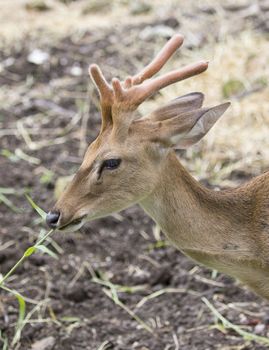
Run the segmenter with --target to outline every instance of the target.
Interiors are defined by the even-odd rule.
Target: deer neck
[[[163,231],[174,244],[180,249],[186,252],[194,251],[207,253],[226,251],[248,250],[250,242],[242,239],[243,230],[247,230],[245,216],[251,208],[248,207],[249,198],[242,198],[242,195],[236,191],[212,191],[204,187],[191,176],[179,162],[175,153],[171,152],[166,159],[166,163],[161,173],[160,180],[153,192],[140,203],[142,207],[160,226]],[[242,213],[238,207],[243,201],[246,208],[246,213]]]

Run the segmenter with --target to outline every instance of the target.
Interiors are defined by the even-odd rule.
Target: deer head
[[[136,111],[139,105],[154,93],[167,86],[205,71],[208,66],[208,62],[199,62],[168,73],[156,78],[152,78],[163,66],[171,56],[183,43],[183,36],[175,35],[167,43],[151,63],[147,66],[137,75],[128,77],[122,82],[116,78],[112,78],[112,84],[108,83],[97,65],[90,65],[89,73],[99,92],[102,121],[101,130],[96,140],[88,147],[81,166],[73,179],[57,202],[53,210],[47,214],[47,224],[52,228],[77,230],[87,221],[105,216],[123,209],[142,200],[152,192],[155,187],[160,185],[160,174],[164,164],[164,159],[173,148],[186,148],[199,141],[209,130],[227,108],[229,104],[224,104],[211,108],[202,108],[203,94],[199,93],[192,93],[175,99],[147,116],[139,118]]]

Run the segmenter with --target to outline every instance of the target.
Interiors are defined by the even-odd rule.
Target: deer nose
[[[58,211],[51,211],[47,213],[46,218],[46,222],[50,228],[54,228],[53,229],[57,227],[57,224],[59,220],[60,216],[60,212]]]

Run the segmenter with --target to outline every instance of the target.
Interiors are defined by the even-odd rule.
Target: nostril
[[[60,212],[58,211],[52,211],[48,212],[48,213],[46,217],[46,221],[49,227],[54,228],[58,227],[57,226],[58,220],[59,222]]]

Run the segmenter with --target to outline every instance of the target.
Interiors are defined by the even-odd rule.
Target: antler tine
[[[150,78],[158,72],[159,72],[164,65],[178,48],[183,44],[184,38],[183,36],[179,34],[175,34],[165,45],[162,49],[152,61],[152,62],[145,67],[141,72],[136,75],[132,77],[132,83],[135,85],[142,83],[145,80]]]
[[[110,123],[121,122],[119,121],[125,119],[125,125],[130,124],[132,118],[128,117],[128,123],[122,112],[133,111],[147,98],[157,91],[171,84],[201,73],[206,70],[208,66],[208,62],[200,62],[184,67],[184,68],[167,73],[162,76],[156,78],[152,78],[164,65],[173,54],[182,44],[184,39],[182,35],[176,34],[169,40],[153,60],[139,73],[131,77],[127,77],[124,82],[120,82],[117,78],[112,78],[112,86],[107,82],[100,69],[96,64],[90,66],[89,72],[92,79],[99,91],[102,114],[102,127],[101,131]]]
[[[98,65],[94,64],[92,64],[89,68],[89,73],[92,80],[96,86],[100,96],[100,100],[102,119],[102,126],[101,130],[105,130],[104,129],[110,122],[112,122],[112,118],[111,107],[113,103],[113,91],[111,87],[107,81],[106,80],[101,70]]]
[[[110,86],[103,75],[101,70],[98,65],[94,64],[91,64],[89,68],[89,73],[98,90],[100,94],[101,99],[105,101],[111,99],[112,91]]]
[[[145,81],[139,85],[134,85],[129,88],[124,88],[121,83],[117,78],[113,78],[112,83],[115,99],[120,105],[122,110],[134,110],[146,99],[156,92],[167,86],[201,73],[208,68],[208,62],[202,61],[187,66],[178,70],[175,70],[153,79],[149,79]]]
[[[167,86],[188,78],[199,74],[205,71],[208,67],[208,62],[202,61],[187,66],[181,69],[172,71],[157,78],[146,81],[138,87],[139,95],[136,100],[137,106],[141,103],[155,92],[158,91]]]
[[[127,77],[123,84],[118,79],[114,78],[112,81],[112,85],[117,102],[129,101],[128,105],[131,109],[135,109],[140,104],[147,98],[155,92],[171,84],[201,73],[206,70],[208,66],[208,62],[199,62],[185,67],[181,69],[170,72],[160,77],[149,79],[159,71],[178,48],[182,45],[184,38],[181,34],[176,34],[169,40],[153,60],[139,73],[132,77]],[[123,104],[122,107],[128,107]]]

